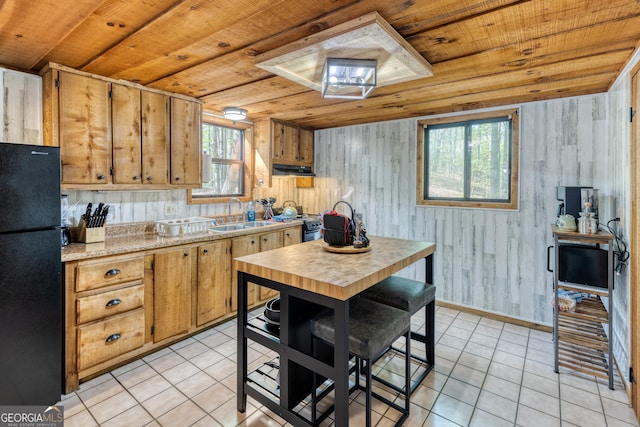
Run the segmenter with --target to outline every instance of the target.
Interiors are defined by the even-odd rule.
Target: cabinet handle
[[[175,181],[180,181],[181,178],[179,177],[175,177]]]
[[[268,238],[263,238],[263,241],[266,242],[268,241]]]
[[[104,276],[106,277],[115,276],[121,273],[121,272],[119,269],[115,268],[112,269],[107,271]]]
[[[135,181],[139,180],[140,178],[140,176],[136,175],[137,176],[133,176],[132,180]]]
[[[151,182],[153,178],[151,177],[153,176],[149,176],[145,179],[149,182]]]
[[[97,177],[98,180],[103,180],[105,179],[105,175],[101,174],[98,174]]]
[[[187,252],[183,253],[184,258],[185,257],[188,257],[189,255],[189,253],[185,253]]]
[[[115,298],[106,303],[106,307],[111,307],[116,306],[120,304],[121,304],[121,300],[117,298]]]
[[[116,333],[111,335],[104,341],[107,343],[115,342],[116,341],[121,338],[121,335],[118,333]]]
[[[203,252],[203,253],[207,254],[205,253],[208,253],[208,249],[204,249]]]

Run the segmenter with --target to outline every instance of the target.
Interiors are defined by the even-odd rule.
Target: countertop
[[[282,223],[275,222],[267,226],[222,232],[214,232],[210,231],[174,237],[162,237],[154,233],[137,233],[107,237],[104,242],[92,243],[74,243],[62,248],[62,262],[66,262],[99,257],[129,253],[194,243],[211,241],[253,234],[259,234],[302,225],[302,221],[295,220],[290,222]]]
[[[341,300],[346,300],[383,279],[435,252],[436,243],[375,236],[368,236],[370,240],[371,250],[363,253],[345,254],[328,252],[321,247],[327,244],[321,240],[312,241],[237,258],[234,261],[234,268],[240,271]]]

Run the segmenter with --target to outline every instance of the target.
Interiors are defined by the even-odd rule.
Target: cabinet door
[[[299,162],[306,165],[313,165],[314,159],[314,133],[312,130],[300,128],[299,131],[299,148],[298,146],[299,153]]]
[[[274,232],[262,234],[259,236],[260,240],[260,251],[262,252],[273,249],[279,248],[283,246],[283,231],[276,231]],[[270,288],[258,286],[259,290],[258,295],[260,301],[264,301],[275,297],[278,295],[278,291]]]
[[[140,117],[141,113],[140,106],[140,89],[116,84],[112,84],[112,138],[113,160],[113,183],[118,184],[142,184],[142,168],[141,163],[142,159]]]
[[[8,141],[15,143],[38,145],[43,144],[42,89],[43,85],[41,77],[36,75],[8,70],[0,69],[0,80],[2,84],[0,95],[0,110],[4,125],[0,127],[0,141]]]
[[[111,152],[110,116],[109,83],[101,80],[65,72],[59,72],[59,135],[62,169],[62,183],[83,184],[105,184],[110,182]]]
[[[272,154],[274,160],[282,161],[284,159],[285,151],[285,124],[278,122],[273,122],[272,127]]]
[[[142,116],[142,175],[144,184],[168,184],[169,159],[169,97],[159,93],[142,91],[141,96]]]
[[[228,295],[228,287],[231,277],[231,266],[232,262],[231,253],[231,240],[220,240],[204,245],[198,247],[197,314],[197,327],[214,320],[226,314]]]
[[[283,246],[287,246],[300,243],[302,242],[302,227],[292,227],[283,231]]]
[[[200,104],[196,102],[175,98],[171,98],[171,138],[170,147],[171,157],[170,161],[171,177],[171,184],[193,186],[198,188],[201,184],[201,135]]]
[[[167,252],[155,253],[154,266],[154,343],[188,331],[191,319],[191,255],[188,247]]]
[[[232,241],[232,248],[233,258],[235,258],[260,252],[260,236],[256,235],[251,235],[234,238]],[[237,311],[237,293],[238,287],[237,272],[234,268],[232,272],[231,301],[231,311],[233,312]],[[256,301],[255,291],[257,285],[249,283],[248,287],[247,298],[249,306],[254,305]]]
[[[284,127],[283,156],[283,161],[287,163],[295,163],[299,161],[299,153],[298,149],[299,143],[299,136],[298,127],[286,125]]]

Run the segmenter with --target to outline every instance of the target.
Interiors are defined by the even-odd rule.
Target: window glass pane
[[[202,123],[202,145],[204,162],[203,167],[203,184],[201,189],[193,189],[192,197],[233,196],[242,195],[244,187],[243,179],[244,175],[244,130],[215,125],[208,123]]]
[[[471,140],[469,145],[470,163],[470,199],[499,200],[509,200],[509,185],[510,181],[509,166],[510,162],[509,137],[510,123],[506,120],[498,122],[478,123],[471,125]]]
[[[464,126],[454,126],[452,127],[440,127],[428,128],[428,177],[427,198],[464,198]]]

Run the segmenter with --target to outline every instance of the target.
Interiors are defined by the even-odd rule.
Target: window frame
[[[253,161],[254,157],[253,152],[253,124],[246,122],[234,122],[230,123],[228,120],[209,116],[203,116],[202,123],[203,127],[205,124],[241,130],[244,131],[244,138],[243,151],[244,155],[243,176],[243,194],[239,195],[228,195],[201,197],[194,196],[192,189],[188,189],[187,200],[187,204],[204,204],[227,203],[233,198],[237,198],[244,202],[252,201],[253,175]]]
[[[495,209],[517,210],[519,205],[518,197],[519,175],[519,112],[517,108],[507,110],[500,110],[422,120],[418,121],[416,200],[418,205],[431,206]],[[427,157],[426,146],[426,130],[430,126],[463,122],[470,122],[500,118],[507,116],[511,116],[511,155],[510,166],[511,172],[509,201],[498,201],[482,200],[478,201],[442,198],[434,199],[426,199],[424,196],[427,183],[426,168]]]

